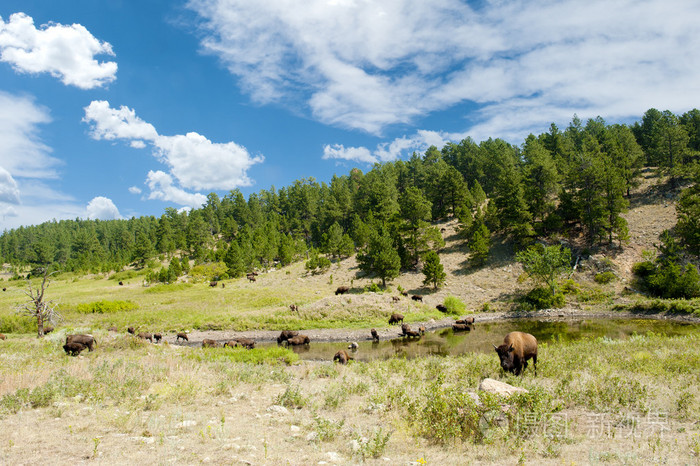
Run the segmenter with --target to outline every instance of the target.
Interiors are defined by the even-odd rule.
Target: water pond
[[[432,355],[457,355],[469,352],[493,352],[492,344],[499,345],[508,332],[516,330],[532,334],[541,342],[552,343],[590,338],[606,337],[612,339],[624,339],[634,334],[645,334],[649,332],[671,336],[688,334],[700,331],[700,325],[662,320],[644,319],[605,319],[597,318],[578,320],[509,320],[476,324],[471,331],[455,332],[450,328],[428,332],[419,340],[399,338],[377,342],[367,341],[358,341],[359,347],[356,352],[347,351],[357,360],[385,359],[395,357],[411,358]],[[307,347],[291,347],[303,360],[329,360],[340,349],[348,349],[348,342],[313,342]]]

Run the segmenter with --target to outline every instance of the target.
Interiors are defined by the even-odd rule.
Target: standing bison
[[[281,344],[289,339],[298,335],[298,331],[283,330],[277,339],[277,344]]]
[[[376,329],[372,328],[371,330],[371,334],[373,341],[378,342],[380,338],[379,339],[378,331],[377,333]]]
[[[185,332],[178,332],[177,334],[176,341],[178,341],[181,339],[185,341],[189,341],[188,336]]]
[[[148,340],[152,343],[153,343],[153,338],[152,334],[145,332],[140,332],[137,336],[139,339]]]
[[[297,335],[286,340],[286,344],[289,345],[295,346],[304,345],[308,345],[310,344],[310,340],[308,336],[304,335]]]
[[[92,335],[84,334],[75,334],[71,335],[67,335],[66,340],[66,344],[73,343],[79,343],[87,347],[91,352],[93,349],[93,345],[95,344],[95,340]]]
[[[423,302],[423,297],[419,295],[412,295],[411,298],[412,300],[417,301]]]
[[[512,372],[515,376],[520,375],[527,366],[527,360],[532,359],[536,376],[537,350],[537,340],[533,335],[523,332],[515,331],[507,334],[504,339],[504,343],[497,347],[493,345],[499,357],[501,366],[504,371]]]
[[[6,336],[4,334],[0,333],[0,340],[6,340]]]
[[[214,340],[210,339],[203,339],[202,343],[202,347],[205,348],[216,348],[220,346],[218,342]]]
[[[340,286],[336,288],[335,295],[341,295],[349,292],[350,291],[350,287],[346,286]]]
[[[70,342],[63,345],[63,348],[67,355],[76,356],[80,354],[86,347],[86,346],[81,343],[75,342]]]
[[[395,324],[402,323],[404,319],[404,316],[401,314],[397,313],[393,313],[390,317],[389,322],[390,325]]]
[[[347,364],[349,360],[353,360],[354,358],[349,355],[346,350],[340,350],[334,355],[333,360],[338,362],[343,365]]]

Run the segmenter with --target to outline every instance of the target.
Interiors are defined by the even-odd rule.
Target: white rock
[[[277,405],[273,405],[269,407],[268,406],[267,411],[275,413],[284,414],[289,414],[289,410],[283,406]]]
[[[183,421],[177,425],[177,427],[182,428],[190,427],[195,426],[197,425],[197,421],[191,420],[185,420],[187,421]]]
[[[318,439],[319,435],[318,433],[314,431],[315,432],[311,432],[306,436],[306,440],[310,442],[316,442]]]
[[[493,379],[487,378],[481,381],[479,386],[479,390],[485,391],[490,393],[494,393],[499,395],[508,397],[516,393],[528,393],[528,390],[519,387],[515,387],[506,383],[495,380]]]
[[[330,461],[333,462],[341,462],[342,459],[340,455],[336,452],[327,452],[327,455]]]
[[[350,441],[350,447],[351,451],[356,452],[360,449],[360,445],[358,441],[354,439]]]
[[[289,427],[292,432],[298,432],[300,431],[300,427],[296,426],[297,425],[293,425]]]

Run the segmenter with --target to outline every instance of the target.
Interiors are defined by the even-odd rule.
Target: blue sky
[[[306,176],[328,182],[333,174],[345,175],[353,166],[368,171],[374,162],[394,160],[470,136],[477,141],[498,136],[519,145],[529,132],[542,133],[553,122],[564,128],[575,114],[584,119],[601,115],[608,122],[634,122],[650,107],[681,113],[698,106],[700,91],[700,2],[679,0],[613,1],[552,0],[467,2],[454,0],[273,0],[112,1],[76,0],[62,1],[4,0],[0,5],[0,230],[65,218],[126,218],[143,215],[161,215],[166,207],[197,207],[212,190],[221,196],[238,187],[244,194],[287,185]]]

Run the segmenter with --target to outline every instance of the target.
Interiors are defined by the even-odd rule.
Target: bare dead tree
[[[56,310],[57,304],[52,301],[45,301],[45,292],[50,283],[49,277],[57,272],[49,272],[47,266],[44,271],[40,287],[34,288],[30,279],[27,279],[27,289],[24,293],[31,299],[23,304],[17,305],[16,310],[19,314],[28,316],[37,319],[38,337],[44,337],[44,322],[46,321],[55,324],[60,320],[61,316]]]

